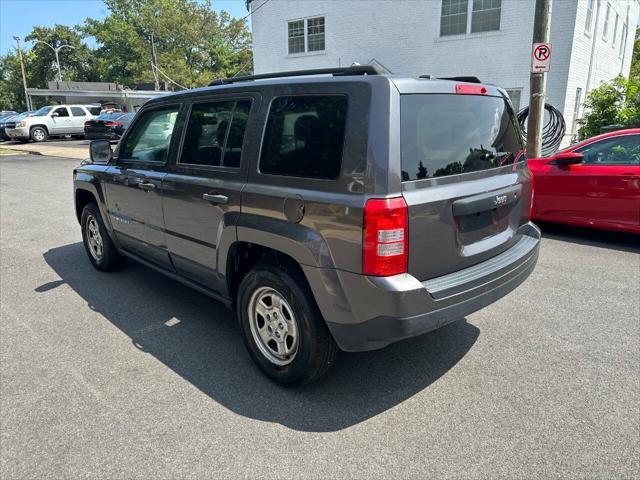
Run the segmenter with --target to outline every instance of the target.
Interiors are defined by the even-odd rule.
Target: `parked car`
[[[84,136],[84,122],[89,119],[95,118],[99,113],[101,107],[93,105],[59,105],[57,106],[49,106],[43,107],[35,112],[32,116],[23,119],[13,128],[7,128],[6,132],[10,139],[25,141],[32,140],[36,142],[41,142],[46,141],[49,137],[58,136],[73,135]]]
[[[91,161],[74,170],[75,208],[88,258],[96,269],[106,271],[118,268],[127,256],[219,300],[236,310],[244,339],[252,359],[270,378],[283,383],[309,382],[323,374],[335,361],[338,350],[357,351],[378,349],[396,341],[432,331],[492,303],[517,287],[535,269],[541,233],[530,221],[531,176],[524,160],[521,136],[505,91],[495,86],[448,80],[389,77],[370,66],[321,70],[229,79],[217,86],[158,97],[145,103],[113,153],[107,140],[91,142]],[[159,140],[157,131],[170,130]]]
[[[5,130],[7,128],[15,128],[16,124],[21,120],[29,116],[35,112],[32,111],[29,111],[11,115],[3,119],[0,119],[0,139],[5,140],[10,140]]]
[[[120,138],[134,117],[135,113],[104,113],[95,118],[84,123],[84,134],[86,139],[105,139],[116,140]]]
[[[535,220],[635,233],[640,233],[640,128],[616,131],[591,138],[571,146],[548,158],[528,159],[529,166],[534,176],[535,191],[532,216]]]
[[[4,127],[2,126],[5,121],[14,116],[18,113],[16,112],[15,112],[4,111],[0,112],[0,140],[7,140],[6,134],[4,131]]]

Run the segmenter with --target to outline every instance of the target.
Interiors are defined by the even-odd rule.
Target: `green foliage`
[[[640,78],[632,77],[628,80],[620,76],[612,81],[604,83],[590,92],[584,104],[586,113],[579,122],[581,126],[579,130],[579,139],[585,139],[600,134],[602,127],[612,125],[621,125],[627,128],[633,128],[640,127]]]
[[[139,83],[152,83],[154,79],[151,64],[151,33],[155,39],[160,82],[172,89],[180,90],[178,84],[187,88],[203,86],[215,79],[252,72],[252,55],[250,47],[250,35],[245,21],[236,19],[223,11],[219,13],[213,10],[211,0],[104,0],[109,13],[103,20],[87,18],[83,24],[75,27],[56,25],[52,27],[35,26],[25,42],[44,41],[55,46],[70,45],[75,49],[63,48],[59,53],[63,80],[115,82],[132,88]],[[14,50],[0,57],[0,109],[22,110],[26,108],[17,51]],[[54,52],[45,44],[33,43],[31,49],[23,52],[28,86],[32,88],[46,88],[48,82],[57,78]],[[91,50],[84,41],[91,37],[98,46]]]
[[[98,52],[101,75],[124,84],[153,81],[153,73],[151,69],[151,33],[155,40],[161,82],[173,81],[186,87],[202,86],[216,78],[230,76],[242,71],[251,71],[250,35],[244,21],[233,19],[227,12],[216,13],[212,8],[210,0],[202,3],[192,0],[104,0],[111,14],[102,21],[88,19],[83,30],[86,34],[94,37],[99,45]]]

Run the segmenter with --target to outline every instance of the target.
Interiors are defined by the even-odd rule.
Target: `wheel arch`
[[[48,136],[50,133],[48,126],[45,124],[35,124],[29,126],[30,135],[33,129],[39,127],[44,128],[47,133]]]

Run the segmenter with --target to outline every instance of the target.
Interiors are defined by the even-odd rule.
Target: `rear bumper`
[[[526,279],[535,267],[539,253],[540,231],[530,222],[519,230],[517,243],[508,250],[478,265],[437,278],[422,282],[407,274],[384,278],[342,273],[337,274],[343,295],[328,295],[333,304],[324,303],[328,298],[319,298],[318,304],[338,345],[345,351],[360,351],[378,349],[396,341],[420,335],[436,329],[489,305],[512,291]],[[325,284],[327,288],[336,291],[334,287]]]
[[[85,139],[93,140],[96,139],[103,139],[112,140],[119,139],[119,135],[118,135],[114,132],[94,132],[85,130],[84,133]]]

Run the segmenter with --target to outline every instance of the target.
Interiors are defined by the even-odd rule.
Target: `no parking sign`
[[[550,68],[551,57],[552,47],[550,43],[534,43],[532,49],[532,62],[531,73],[539,73],[548,72]]]

